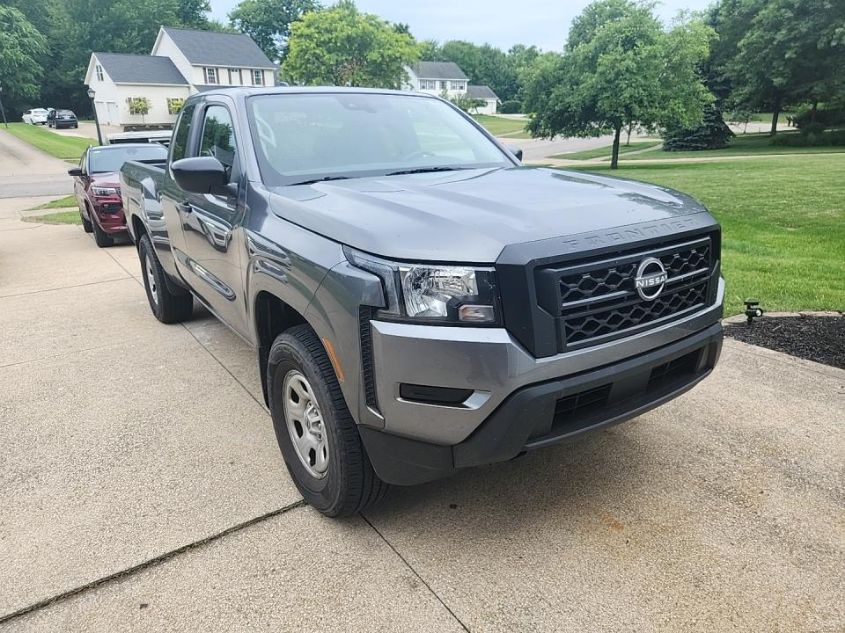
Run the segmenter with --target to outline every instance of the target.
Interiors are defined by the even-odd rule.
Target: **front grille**
[[[593,344],[616,337],[630,334],[639,329],[674,319],[705,306],[708,298],[708,287],[714,262],[712,239],[708,236],[671,244],[664,244],[572,265],[545,268],[537,273],[538,300],[542,308],[557,318],[560,339],[559,350]],[[647,258],[659,259],[666,271],[667,279],[660,294],[651,301],[640,297],[635,286],[635,277],[640,263]]]

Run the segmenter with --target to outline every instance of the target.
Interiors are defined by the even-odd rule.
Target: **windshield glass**
[[[250,121],[257,155],[263,179],[269,185],[287,185],[325,178],[384,176],[399,171],[479,168],[513,166],[505,154],[470,122],[447,104],[435,99],[410,95],[350,93],[260,95],[249,99]]]
[[[137,147],[114,147],[89,150],[89,173],[115,172],[119,171],[124,162],[142,160],[165,160],[167,156],[167,148],[159,144],[149,144],[149,146]]]

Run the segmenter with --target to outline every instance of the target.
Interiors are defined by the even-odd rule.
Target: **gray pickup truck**
[[[149,305],[160,322],[171,323],[190,318],[194,297],[256,349],[264,393],[287,469],[307,501],[329,517],[354,513],[380,498],[390,484],[411,485],[446,476],[460,469],[501,461],[630,419],[685,392],[711,372],[721,351],[724,283],[720,274],[720,228],[703,206],[684,194],[650,185],[590,174],[528,167],[473,120],[444,100],[417,93],[341,88],[235,88],[201,93],[188,99],[178,119],[166,163],[125,163],[120,178],[127,224],[138,249]]]

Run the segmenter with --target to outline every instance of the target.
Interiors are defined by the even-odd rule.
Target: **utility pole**
[[[5,127],[6,128],[8,129],[8,124],[2,102],[2,84],[0,84],[0,113],[2,113],[2,116]]]

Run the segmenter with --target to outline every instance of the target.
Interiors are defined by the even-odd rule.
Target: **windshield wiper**
[[[455,171],[469,169],[471,169],[467,167],[434,166],[430,167],[423,167],[396,171],[385,174],[385,176],[405,175],[412,174],[438,172]]]
[[[288,186],[304,185],[313,184],[320,182],[350,179],[350,176],[327,176],[303,181],[292,183]]]

